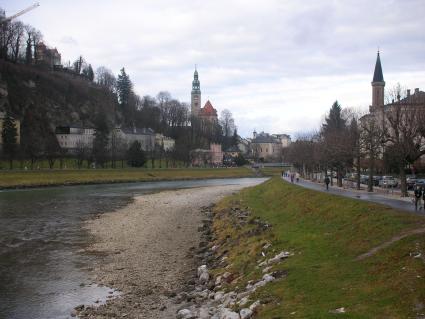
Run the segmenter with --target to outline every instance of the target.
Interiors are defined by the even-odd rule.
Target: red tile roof
[[[212,105],[210,101],[208,100],[203,108],[201,108],[200,113],[200,115],[207,116],[217,116],[217,111]]]

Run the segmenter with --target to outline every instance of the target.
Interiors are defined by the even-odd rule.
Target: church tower
[[[201,97],[200,82],[198,76],[198,72],[195,66],[194,78],[192,82],[191,101],[191,112],[192,116],[198,116],[201,106]]]
[[[384,94],[385,82],[383,76],[382,68],[380,58],[380,54],[378,50],[376,63],[373,77],[373,81],[371,82],[372,88],[372,104],[370,108],[370,111],[375,111],[380,108],[384,106]]]

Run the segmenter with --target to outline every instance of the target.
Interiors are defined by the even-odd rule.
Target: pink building
[[[191,151],[191,155],[192,163],[193,166],[211,166],[221,165],[223,161],[223,152],[220,144],[216,144],[212,143],[211,145],[210,143],[210,149],[196,149]]]

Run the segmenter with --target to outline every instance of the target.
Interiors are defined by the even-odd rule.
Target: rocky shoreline
[[[248,285],[244,288],[237,291],[226,289],[225,285],[235,283],[242,278],[228,271],[222,273],[214,276],[210,272],[211,268],[229,269],[231,265],[227,264],[227,258],[226,254],[218,254],[219,245],[210,245],[216,240],[211,226],[213,222],[213,215],[211,207],[203,209],[203,215],[204,215],[201,240],[197,253],[197,257],[199,266],[193,280],[185,287],[184,291],[180,292],[175,299],[177,303],[180,303],[180,307],[176,314],[176,319],[248,319],[254,317],[262,303],[260,299],[252,299],[252,295],[258,287],[262,287],[273,281],[278,280],[287,274],[279,271],[270,271],[273,265],[279,263],[293,254],[289,252],[283,251],[268,259],[261,258],[257,263],[264,276],[258,281],[248,281]],[[240,223],[245,223],[250,216],[250,212],[246,210],[242,211],[237,208],[231,208],[238,215]],[[268,225],[258,220],[254,221],[263,229],[267,229]],[[262,247],[265,252],[271,248],[271,244],[268,243]]]
[[[199,263],[204,262],[206,257],[212,261],[213,256],[209,246],[212,238],[211,225],[211,205],[222,198],[250,185],[226,185],[220,186],[167,191],[135,197],[134,202],[128,206],[115,212],[103,214],[86,223],[86,228],[94,237],[94,242],[86,248],[86,253],[95,254],[97,261],[90,270],[92,282],[110,287],[120,292],[120,296],[107,300],[106,304],[78,307],[75,314],[80,318],[176,318],[184,307],[193,301],[194,291],[199,290],[197,272]],[[259,181],[253,181],[251,185],[256,185]]]

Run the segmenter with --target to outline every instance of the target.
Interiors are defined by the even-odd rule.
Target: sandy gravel
[[[98,255],[98,261],[93,270],[93,281],[119,289],[122,293],[122,297],[109,301],[107,305],[94,310],[87,310],[79,315],[83,318],[175,318],[176,309],[180,306],[175,304],[172,297],[174,293],[186,285],[188,280],[196,273],[196,261],[193,255],[199,243],[200,237],[198,230],[202,220],[201,207],[209,206],[223,197],[239,190],[247,185],[229,185],[225,186],[206,187],[163,192],[135,197],[133,204],[115,212],[103,214],[99,218],[87,222],[86,227],[96,237],[95,242],[87,250]]]

